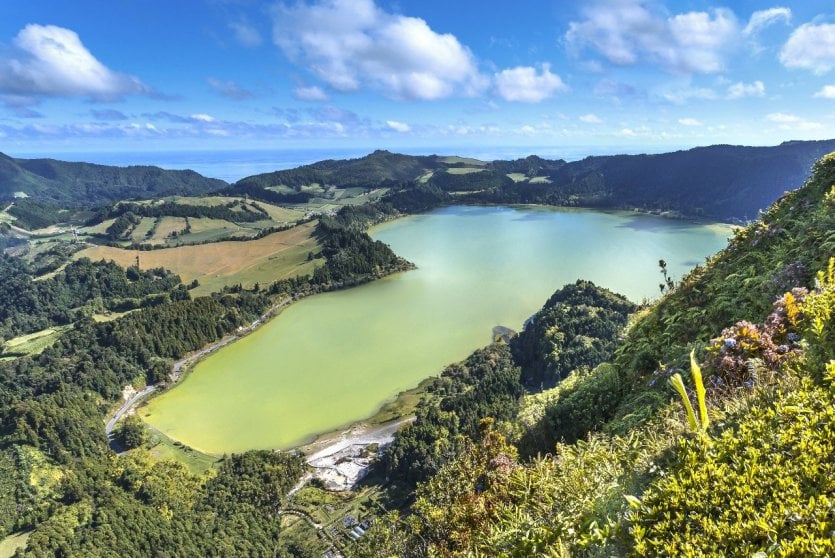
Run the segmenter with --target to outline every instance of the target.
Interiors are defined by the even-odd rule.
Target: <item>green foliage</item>
[[[401,429],[391,446],[384,455],[383,464],[387,475],[391,478],[412,483],[425,480],[438,471],[442,465],[456,456],[469,440],[478,439],[481,420],[489,417],[498,420],[506,420],[515,415],[522,392],[518,368],[514,366],[508,347],[499,343],[475,352],[463,362],[449,366],[432,388],[433,397],[419,406],[415,422]]]
[[[681,440],[672,474],[658,481],[645,494],[639,508],[631,514],[629,530],[634,540],[633,554],[637,556],[710,554],[719,555],[754,555],[759,552],[776,556],[821,556],[835,553],[835,541],[832,537],[835,521],[831,511],[835,503],[835,414],[833,392],[804,379],[790,391],[776,394],[774,403],[764,400],[749,410],[736,428],[727,429],[711,441],[700,437]]]
[[[120,423],[116,435],[117,440],[126,448],[131,449],[143,446],[149,440],[148,432],[140,418],[134,414],[123,419]]]
[[[695,359],[695,351],[691,351],[690,358],[690,367],[699,407],[699,419],[698,422],[694,410],[687,392],[681,375],[678,373],[673,374],[669,381],[678,393],[686,410],[688,423],[692,431],[702,433],[706,431],[709,424],[709,418],[706,405],[706,393],[702,378],[701,369]]]
[[[44,228],[67,220],[72,216],[71,212],[62,209],[57,205],[46,202],[41,202],[26,198],[15,199],[14,204],[7,211],[16,218],[15,225],[28,230],[32,230]]]
[[[134,268],[125,270],[112,262],[93,262],[85,258],[69,264],[61,271],[49,279],[33,281],[31,268],[21,259],[3,255],[0,259],[0,337],[9,338],[43,329],[55,325],[65,325],[93,311],[101,311],[107,309],[121,311],[139,307],[150,296],[165,294],[165,299],[180,300],[187,299],[189,295],[181,285],[179,277],[163,269],[141,271]]]
[[[553,386],[574,370],[582,367],[591,368],[611,357],[620,334],[627,321],[627,316],[635,310],[635,306],[624,297],[587,281],[579,280],[556,291],[539,311],[527,321],[524,329],[511,343],[514,359],[523,368],[522,379],[526,385],[540,388]]]

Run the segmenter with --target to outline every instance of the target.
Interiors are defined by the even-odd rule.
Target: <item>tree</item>
[[[148,433],[140,418],[134,414],[125,418],[122,422],[118,431],[118,440],[126,447],[130,449],[139,447],[146,443],[148,439]]]

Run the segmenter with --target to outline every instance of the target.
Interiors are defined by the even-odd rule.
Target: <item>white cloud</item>
[[[393,130],[399,132],[403,133],[411,131],[411,127],[408,124],[396,121],[388,120],[390,121],[386,121],[386,125]]]
[[[835,99],[835,85],[824,85],[822,89],[814,94],[814,97],[819,98]]]
[[[274,10],[273,40],[291,60],[304,65],[316,76],[338,91],[353,91],[365,87],[377,88],[393,99],[438,99],[458,95],[474,95],[486,86],[485,78],[478,72],[475,57],[453,34],[440,34],[431,29],[423,19],[389,13],[377,7],[373,0],[321,0],[310,4],[303,2],[291,5],[280,3]]]
[[[670,91],[660,94],[665,100],[674,104],[684,104],[692,99],[701,100],[715,100],[721,97],[715,91],[708,88],[684,88],[676,90]]]
[[[306,87],[297,87],[293,92],[293,96],[297,99],[304,101],[319,102],[329,101],[329,96],[320,86],[308,86]]]
[[[202,113],[192,114],[190,118],[196,121],[208,123],[216,122],[216,118],[208,114]]]
[[[253,48],[261,45],[263,41],[261,34],[250,24],[245,20],[239,20],[228,24],[228,26],[236,40],[243,46]]]
[[[757,80],[749,84],[743,82],[739,82],[731,85],[728,87],[727,96],[726,98],[731,100],[746,97],[761,97],[765,95],[765,87],[762,81]]]
[[[693,118],[682,118],[678,120],[678,123],[684,126],[693,127],[703,126],[703,123],[697,119]]]
[[[615,134],[620,136],[627,137],[635,137],[638,135],[633,129],[629,128],[622,128],[620,131]]]
[[[579,121],[589,124],[602,124],[603,120],[595,114],[589,113],[590,114],[583,115],[579,117]]]
[[[151,90],[135,77],[112,71],[93,56],[74,31],[58,26],[30,24],[23,28],[13,40],[13,47],[8,55],[0,60],[0,94],[5,94],[6,98],[28,98],[33,104],[39,96],[85,96],[97,100],[113,100],[129,94],[150,94]]]
[[[567,86],[562,81],[559,76],[551,72],[548,64],[542,64],[539,74],[534,67],[522,66],[503,70],[494,75],[496,90],[499,96],[508,101],[514,101],[532,103],[538,103],[552,96],[557,92],[567,90]]]
[[[807,23],[794,30],[781,50],[779,57],[783,65],[789,68],[797,68],[810,70],[817,74],[823,74],[835,67],[835,24],[815,24]]]
[[[770,121],[780,123],[795,123],[801,121],[800,117],[791,114],[783,113],[770,113],[765,117]]]
[[[793,131],[805,131],[821,129],[822,127],[821,123],[806,120],[798,116],[793,114],[777,112],[766,115],[766,119],[772,122],[779,124],[781,129]]]
[[[662,13],[653,12],[640,0],[598,0],[583,9],[584,20],[570,23],[565,37],[568,45],[576,51],[588,48],[595,50],[610,62],[617,65],[634,65],[645,59],[659,64],[670,72],[683,74],[720,72],[724,69],[724,59],[740,32],[736,17],[729,9],[720,8],[709,12],[689,12],[666,17]]]
[[[756,11],[752,14],[746,27],[742,30],[742,34],[747,37],[754,36],[761,30],[781,20],[786,23],[790,23],[792,15],[791,9],[784,7],[776,7],[764,10]]]

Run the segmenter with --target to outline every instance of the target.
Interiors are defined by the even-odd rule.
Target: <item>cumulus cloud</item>
[[[670,72],[683,74],[720,72],[724,69],[724,57],[740,32],[738,22],[732,11],[723,8],[715,9],[710,12],[690,12],[668,16],[651,10],[643,0],[599,0],[584,7],[582,20],[571,22],[565,37],[567,43],[576,53],[588,48],[596,52],[615,65],[633,65],[645,60],[659,64]]]
[[[757,80],[749,84],[742,82],[735,83],[728,87],[727,97],[726,98],[731,100],[746,97],[761,97],[765,95],[765,87],[762,81]]]
[[[523,66],[503,70],[495,74],[494,78],[497,94],[507,101],[515,101],[533,103],[537,103],[551,97],[557,92],[567,90],[567,86],[563,82],[559,76],[551,72],[548,64],[543,64],[538,73],[535,67]]]
[[[253,48],[261,45],[263,41],[261,34],[250,23],[245,20],[239,20],[228,24],[228,27],[232,33],[234,38],[243,46]]]
[[[372,87],[395,99],[437,99],[460,95],[474,95],[486,86],[485,78],[479,73],[474,56],[453,34],[435,32],[423,19],[389,13],[377,7],[373,0],[321,0],[314,3],[278,4],[274,11],[273,39],[289,59],[304,66],[320,79],[338,91],[354,91],[364,87]]]
[[[320,86],[309,86],[305,87],[297,87],[293,92],[293,96],[298,100],[314,102],[323,102],[329,100],[329,96]]]
[[[201,113],[191,115],[191,119],[196,121],[210,123],[216,121],[216,118],[208,114]]]
[[[215,92],[222,96],[232,100],[245,100],[254,97],[254,93],[241,87],[235,81],[222,81],[215,78],[209,78],[208,83]]]
[[[389,120],[386,121],[386,125],[393,130],[399,132],[403,133],[411,131],[411,127],[408,124],[397,121]]]
[[[0,61],[0,93],[8,104],[12,98],[25,98],[32,104],[41,96],[80,96],[101,101],[115,100],[131,94],[152,94],[151,90],[137,78],[109,69],[92,55],[74,31],[59,26],[30,24],[23,28],[14,39],[12,48]]]
[[[748,23],[741,33],[747,37],[755,36],[761,30],[782,20],[785,23],[790,23],[792,15],[791,9],[784,7],[777,7],[764,10],[755,11],[750,18]]]
[[[583,115],[579,117],[579,121],[589,124],[602,124],[603,120],[595,114],[589,113],[590,114]]]
[[[813,97],[820,98],[835,99],[835,85],[824,85],[822,89],[815,93]]]
[[[779,57],[783,65],[789,68],[796,68],[810,70],[819,75],[830,71],[835,65],[835,24],[817,24],[807,23],[794,30],[781,50]]]
[[[793,131],[804,131],[817,130],[823,127],[820,123],[807,120],[794,114],[777,112],[768,114],[765,118],[769,121],[779,124],[781,129]]]
[[[691,127],[696,127],[701,126],[704,124],[697,119],[693,118],[682,118],[677,121],[681,125]]]

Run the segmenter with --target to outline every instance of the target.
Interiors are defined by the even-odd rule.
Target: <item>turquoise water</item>
[[[657,260],[664,258],[675,279],[725,245],[730,229],[721,225],[699,225],[633,213],[559,209],[454,206],[384,224],[370,231],[373,237],[391,245],[395,252],[415,263],[418,269],[345,291],[317,295],[295,304],[251,335],[208,357],[177,387],[153,400],[141,413],[150,424],[186,444],[213,454],[255,448],[289,448],[311,437],[372,415],[384,402],[491,341],[492,326],[502,325],[518,330],[558,287],[582,277],[638,300],[657,295],[660,276]]]

